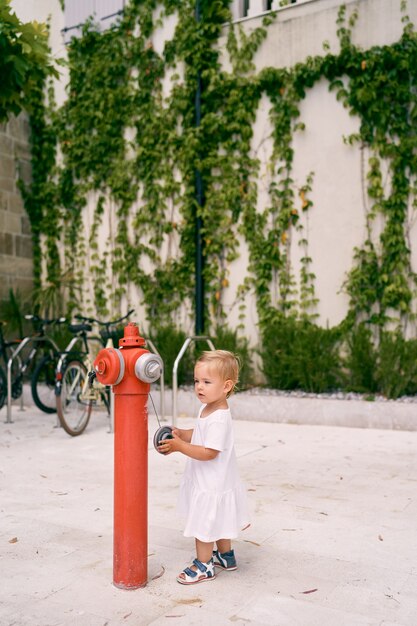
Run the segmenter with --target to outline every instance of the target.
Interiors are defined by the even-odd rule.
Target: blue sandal
[[[237,565],[233,550],[224,553],[220,553],[216,549],[213,553],[214,565],[228,571],[233,571],[237,569]]]
[[[177,577],[177,581],[181,584],[188,585],[195,584],[206,581],[213,580],[216,576],[214,568],[213,558],[208,563],[203,563],[197,559],[194,559],[193,564],[197,569],[195,571],[189,567],[184,569]]]

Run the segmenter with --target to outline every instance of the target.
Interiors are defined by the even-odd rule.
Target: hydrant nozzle
[[[135,374],[137,378],[141,381],[146,383],[150,383],[154,382],[160,378],[162,370],[162,361],[159,355],[157,355],[150,353],[143,353],[137,360],[135,364]]]
[[[98,363],[95,368],[97,373],[101,375],[105,374],[106,368],[106,363],[104,359],[100,359]]]

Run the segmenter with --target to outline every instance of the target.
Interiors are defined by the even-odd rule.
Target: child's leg
[[[210,561],[212,557],[213,548],[214,546],[214,542],[203,542],[195,538],[197,559],[203,563],[206,563]]]
[[[228,552],[232,549],[231,544],[231,540],[229,539],[220,539],[216,541],[217,549],[219,553],[224,553]]]
[[[196,555],[198,560],[203,563],[208,563],[212,558],[214,542],[205,543],[195,538],[196,550]],[[189,567],[195,572],[198,568],[194,565],[193,565]],[[185,579],[185,576],[181,573],[179,577]]]
[[[216,541],[217,549],[213,554],[214,560],[214,565],[223,569],[224,570],[233,571],[237,569],[237,566],[235,557],[234,552],[232,549],[232,543],[230,539],[220,539]]]
[[[183,584],[194,584],[206,580],[210,580],[215,578],[214,564],[212,559],[213,557],[213,552],[214,542],[205,543],[197,539],[195,540],[196,548],[197,560],[189,568],[187,568],[177,576],[177,581]]]

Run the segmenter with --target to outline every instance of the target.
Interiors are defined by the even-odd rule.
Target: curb
[[[307,397],[288,396],[258,389],[236,393],[229,400],[234,419],[241,420],[306,425],[316,425],[412,431],[417,431],[417,404],[413,401],[376,400],[372,401],[359,398],[343,399],[327,396]],[[195,417],[200,403],[196,399],[192,390],[178,389],[178,417]],[[172,390],[165,390],[165,415],[172,415]],[[160,400],[159,393],[156,389],[152,394],[158,412]]]

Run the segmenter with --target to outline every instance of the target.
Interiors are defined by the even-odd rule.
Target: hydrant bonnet
[[[140,356],[137,360],[135,364],[135,374],[137,378],[143,382],[148,383],[152,383],[160,378],[163,366],[162,360],[160,356],[152,353],[145,353]]]

